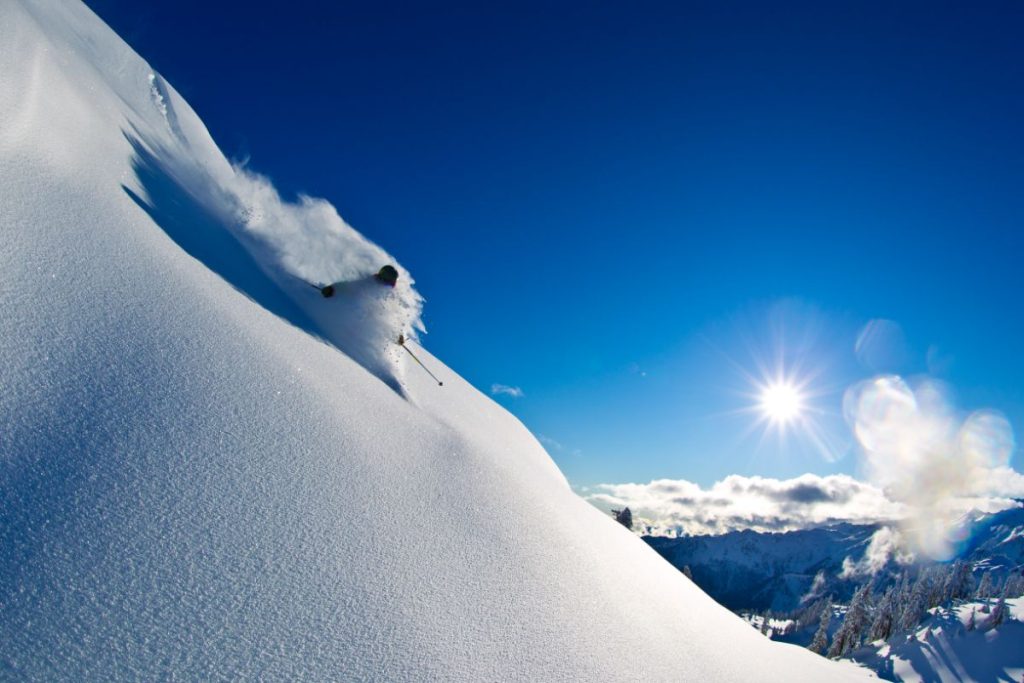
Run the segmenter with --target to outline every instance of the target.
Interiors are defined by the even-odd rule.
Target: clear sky
[[[845,387],[876,372],[927,373],[948,383],[961,409],[992,407],[1006,413],[1018,435],[1024,433],[1024,277],[1021,266],[1024,243],[1024,3],[881,2],[421,3],[308,1],[244,5],[191,0],[86,0],[88,4],[187,98],[229,158],[245,158],[286,193],[304,192],[329,199],[347,221],[392,253],[413,273],[426,300],[427,347],[485,392],[495,384],[521,388],[522,396],[496,396],[540,436],[574,485],[679,478],[707,485],[731,473],[786,478],[806,472],[858,474],[840,404]],[[784,438],[758,420],[755,380],[784,371],[806,385],[804,401],[814,429],[790,429]],[[857,337],[872,319],[877,321],[855,352]]]

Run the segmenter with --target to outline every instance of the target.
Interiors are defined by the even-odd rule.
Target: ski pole
[[[289,272],[283,271],[288,275],[294,279],[321,292],[326,297],[332,295],[334,290],[333,286],[323,286],[309,282],[304,279]],[[324,294],[324,290],[330,287],[330,294]]]
[[[315,289],[321,293],[323,297],[328,298],[333,296],[335,289],[333,285],[322,286],[315,284],[303,281],[306,284]]]
[[[438,386],[443,386],[443,382],[440,381],[405,344],[404,335],[400,335],[397,343],[408,352],[411,357],[438,383]]]

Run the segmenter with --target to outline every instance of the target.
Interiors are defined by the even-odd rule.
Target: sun
[[[778,424],[786,424],[800,417],[803,409],[803,398],[799,390],[792,384],[785,382],[780,382],[764,387],[761,392],[759,406],[764,415],[769,419]]]

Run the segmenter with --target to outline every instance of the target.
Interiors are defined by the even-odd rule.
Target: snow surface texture
[[[768,641],[707,597],[635,537],[574,495],[545,451],[520,423],[417,346],[446,383],[440,389],[422,372],[401,373],[402,356],[373,344],[417,325],[420,300],[411,289],[393,290],[394,300],[372,301],[362,281],[389,257],[342,223],[330,205],[315,199],[283,204],[268,182],[228,164],[182,98],[82,4],[69,0],[0,1],[0,321],[0,678],[11,680],[490,680],[811,681],[863,679],[866,671]],[[352,281],[347,319],[289,273],[311,279]],[[350,318],[362,316],[369,331],[353,333]]]
[[[909,637],[901,636],[892,638],[889,642],[879,641],[853,653],[854,659],[876,670],[887,680],[921,683],[959,683],[965,681],[992,683],[1021,680],[1024,675],[1024,651],[1021,647],[1024,633],[1024,599],[1007,600],[1008,616],[1004,623],[993,629],[986,629],[984,623],[988,615],[982,609],[990,610],[996,604],[994,600],[962,602],[952,609],[933,609],[920,628]],[[973,610],[978,627],[973,630],[966,629]]]

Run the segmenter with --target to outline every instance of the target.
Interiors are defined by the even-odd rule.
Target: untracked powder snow
[[[574,494],[552,460],[522,424],[419,346],[421,300],[401,263],[346,224],[323,199],[282,200],[268,179],[227,162],[188,103],[78,0],[3,0],[0,4],[0,561],[0,679],[41,681],[196,680],[471,681],[821,681],[870,679],[870,672],[767,640],[703,593],[637,538]],[[445,384],[438,387],[395,342],[399,334]],[[394,290],[372,279],[385,262],[399,268]],[[341,282],[330,299],[308,285]]]

